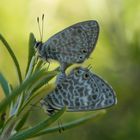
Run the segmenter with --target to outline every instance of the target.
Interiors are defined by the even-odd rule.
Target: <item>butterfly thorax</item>
[[[37,53],[38,57],[39,57],[44,60],[47,60],[48,58],[48,56],[45,50],[45,47],[43,42],[39,41],[35,43],[35,49]]]

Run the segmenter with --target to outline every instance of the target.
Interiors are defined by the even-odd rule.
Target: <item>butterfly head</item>
[[[41,50],[42,44],[44,44],[40,41],[37,41],[35,44],[35,49],[37,50]]]
[[[37,53],[37,55],[43,59],[46,59],[47,57],[44,49],[46,48],[42,45],[45,44],[41,42],[43,41],[38,41],[36,42],[34,48],[35,46],[35,50]]]
[[[40,41],[38,41],[36,42],[34,48],[35,46],[35,50],[39,55],[40,53],[41,52],[43,43]]]

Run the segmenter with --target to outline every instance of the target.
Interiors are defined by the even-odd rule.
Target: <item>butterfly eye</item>
[[[87,80],[89,78],[89,74],[87,73],[86,72],[83,76],[83,78]]]
[[[42,46],[42,42],[36,42],[35,44],[35,48],[38,48],[41,44]]]

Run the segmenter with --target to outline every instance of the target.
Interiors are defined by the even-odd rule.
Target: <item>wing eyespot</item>
[[[86,49],[82,49],[81,52],[85,54],[86,52],[87,54],[87,50]]]
[[[86,72],[83,76],[83,77],[85,80],[89,79],[89,74],[87,73]]]
[[[79,61],[82,62],[83,62],[85,57],[82,55],[80,56],[79,57]]]

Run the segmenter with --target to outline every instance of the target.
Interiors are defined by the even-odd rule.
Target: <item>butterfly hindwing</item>
[[[73,70],[72,71],[65,79],[62,83],[58,84],[54,90],[48,95],[46,97],[44,100],[53,108],[57,110],[58,109],[60,109],[65,106],[67,107],[67,111],[84,111],[95,110],[109,107],[115,104],[117,100],[114,92],[110,85],[97,75],[85,68],[82,68],[80,67]]]

